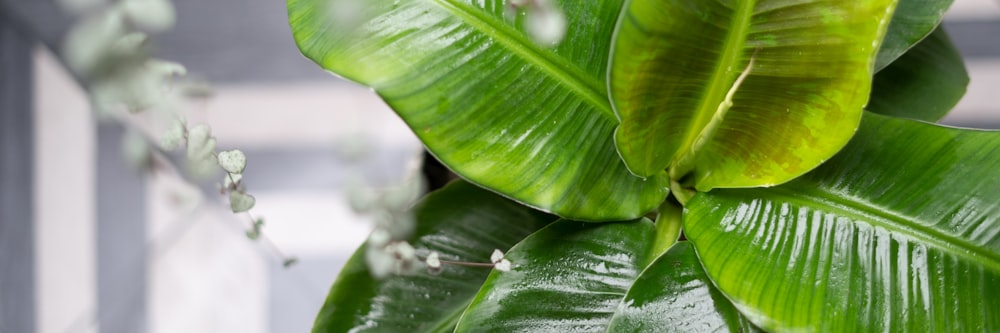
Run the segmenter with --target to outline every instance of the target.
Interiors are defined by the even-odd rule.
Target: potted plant
[[[938,23],[951,1],[928,0],[812,1],[603,0],[581,1],[501,0],[288,0],[289,21],[301,52],[328,71],[372,88],[402,117],[434,156],[463,179],[429,195],[408,210],[416,222],[412,229],[380,227],[344,267],[315,323],[315,332],[491,332],[912,331],[1000,331],[1000,133],[935,125],[964,93],[968,78],[960,58]]]

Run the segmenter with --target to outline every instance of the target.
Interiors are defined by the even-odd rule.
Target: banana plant
[[[963,96],[969,75],[940,22],[950,0],[881,0],[847,1],[788,0],[287,0],[289,22],[300,52],[327,71],[372,89],[404,120],[432,154],[462,178],[422,199],[410,209],[417,223],[416,231],[393,240],[414,245],[398,254],[422,269],[385,277],[373,273],[367,254],[386,240],[370,239],[345,266],[317,317],[313,332],[964,332],[1000,331],[1000,132],[935,125]]]

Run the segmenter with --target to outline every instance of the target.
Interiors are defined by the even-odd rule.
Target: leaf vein
[[[576,66],[556,57],[552,52],[540,49],[538,45],[532,42],[506,24],[497,23],[495,18],[488,16],[464,3],[454,0],[430,0],[458,17],[464,22],[486,35],[520,57],[526,62],[553,76],[559,82],[585,99],[596,109],[610,119],[617,119],[611,107],[607,94],[602,83]]]
[[[981,262],[987,267],[995,272],[1000,273],[1000,254],[992,252],[969,242],[918,223],[913,223],[914,218],[894,213],[876,206],[862,203],[862,199],[848,197],[841,193],[835,193],[814,187],[809,191],[799,191],[785,187],[775,187],[765,191],[772,196],[807,207],[814,207],[824,209],[829,212],[841,213],[859,222],[868,223],[874,226],[884,228],[892,234],[899,235],[913,239],[949,254],[962,258],[971,262]]]

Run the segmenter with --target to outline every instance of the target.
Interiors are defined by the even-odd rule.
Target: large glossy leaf
[[[609,82],[613,103],[621,121],[615,137],[619,152],[631,171],[639,175],[654,175],[669,167],[671,178],[703,191],[721,187],[750,187],[780,184],[809,171],[836,153],[850,139],[857,126],[869,94],[874,59],[895,4],[894,0],[836,1],[746,0],[741,1],[659,0],[631,0],[623,12],[615,36]]]
[[[935,31],[883,70],[877,73],[873,82],[871,97],[866,110],[882,114],[934,122],[941,119],[955,106],[965,93],[969,78],[961,56],[942,27],[938,27]]]
[[[715,191],[696,195],[685,210],[685,234],[696,246],[708,274],[741,311],[764,329],[779,331],[862,332],[1000,332],[1000,136],[1000,132],[964,130],[869,114],[857,136],[839,155],[810,174],[785,185],[769,189]]]
[[[692,245],[688,242],[678,242],[666,253],[649,266],[632,285],[608,327],[607,332],[676,332],[680,333],[701,332],[755,332],[759,330],[739,313],[730,301],[714,287],[704,271]]]
[[[433,275],[425,273],[410,276],[394,276],[380,280],[372,279],[365,262],[365,248],[361,247],[351,258],[342,270],[314,324],[313,332],[450,332],[461,314],[489,273],[488,268],[445,265],[441,274]],[[507,249],[528,235],[556,218],[530,209],[460,180],[432,194],[413,208],[417,218],[417,230],[411,241],[419,254],[426,255],[431,251],[437,251],[442,259],[472,262],[489,262],[491,252],[495,249]]]
[[[297,44],[306,56],[334,73],[372,87],[402,117],[435,156],[462,177],[521,202],[566,217],[590,221],[632,219],[654,210],[666,195],[669,185],[663,173],[644,180],[630,175],[614,149],[612,133],[617,123],[607,96],[605,80],[610,37],[622,0],[567,1],[561,7],[570,26],[562,43],[552,49],[531,42],[514,22],[504,18],[506,0],[288,0],[289,18]],[[338,12],[346,2],[364,9],[355,15]],[[356,17],[357,25],[337,24],[335,17]]]
[[[898,5],[895,11],[887,32],[876,59],[875,70],[879,72],[932,32],[940,23],[945,13],[954,0],[899,0]]]
[[[713,291],[707,279],[697,273],[701,269],[692,251],[672,250],[657,259],[656,227],[646,219],[638,221],[602,224],[591,224],[565,220],[552,224],[529,237],[514,247],[506,256],[514,263],[513,271],[492,273],[458,324],[456,332],[596,332],[615,331],[609,327],[614,319],[618,326],[657,332],[679,330],[690,332],[712,332],[720,330],[738,330],[745,322],[726,299]],[[664,317],[664,311],[678,310]]]
[[[603,331],[631,283],[652,259],[651,246],[655,236],[653,224],[647,219],[633,222],[594,224],[564,220],[550,225],[516,245],[506,256],[515,264],[512,271],[491,274],[460,321],[455,332],[596,332]]]

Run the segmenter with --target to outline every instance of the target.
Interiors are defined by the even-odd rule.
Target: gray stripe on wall
[[[20,33],[5,16],[5,12],[0,12],[0,332],[32,332],[36,331],[35,314],[35,256],[33,242],[34,238],[33,189],[33,115],[32,88],[33,84],[31,52],[33,44],[31,40]]]
[[[943,23],[946,30],[960,52],[965,59],[994,58],[1000,58],[1000,20],[976,20],[974,21],[946,21]]]
[[[145,187],[142,175],[125,164],[122,154],[121,141],[124,130],[119,124],[100,124],[98,128],[97,184],[97,284],[98,320],[101,333],[139,333],[148,332],[147,321],[147,267],[144,258],[137,261],[137,256],[147,256],[146,245]]]

